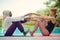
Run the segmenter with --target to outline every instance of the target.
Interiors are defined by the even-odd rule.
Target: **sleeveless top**
[[[46,28],[49,32],[50,34],[54,28],[55,24],[52,23],[52,21],[48,21],[48,26],[47,24]]]

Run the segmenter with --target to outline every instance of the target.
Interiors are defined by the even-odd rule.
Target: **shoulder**
[[[56,18],[54,17],[50,17],[52,18],[51,20],[55,25],[56,21]]]
[[[5,17],[7,18],[3,21],[7,21],[7,22],[12,20],[11,17]]]

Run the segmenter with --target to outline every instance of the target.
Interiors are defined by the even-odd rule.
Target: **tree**
[[[45,15],[49,15],[49,12],[50,8],[56,8],[57,10],[56,16],[57,14],[56,18],[57,22],[60,22],[60,0],[50,0],[44,3],[45,4],[47,8],[43,10],[38,10],[37,13],[43,13]],[[59,23],[59,25],[60,25],[60,24]]]
[[[48,2],[45,2],[46,5],[50,7],[56,7],[56,8],[60,8],[60,0],[50,0]],[[53,4],[50,3],[55,2]],[[47,4],[48,4],[48,5]],[[50,5],[50,6],[49,6]]]

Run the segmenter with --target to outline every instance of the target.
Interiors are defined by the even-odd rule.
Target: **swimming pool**
[[[52,30],[52,34],[60,34],[60,28],[59,27],[55,27],[53,31]],[[19,28],[16,28],[15,33],[14,31],[13,35],[18,36],[22,36],[24,34],[22,33],[17,29]],[[4,36],[4,33],[2,33],[2,28],[0,28],[0,36]],[[40,28],[38,28],[35,33],[38,34],[40,34],[41,33],[39,29]],[[25,31],[29,30],[27,29],[29,28],[24,28]],[[27,36],[30,36],[30,33],[27,33]],[[31,32],[33,29],[34,28],[30,28]]]

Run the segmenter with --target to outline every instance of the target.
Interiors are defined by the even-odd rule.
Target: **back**
[[[2,28],[4,33],[6,33],[7,29],[9,28],[12,23],[11,17],[6,17],[2,22]]]

